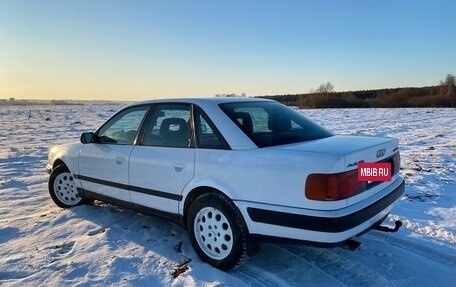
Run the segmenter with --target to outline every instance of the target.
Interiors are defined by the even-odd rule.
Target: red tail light
[[[305,196],[309,199],[323,201],[332,201],[345,199],[356,195],[366,190],[370,187],[374,186],[378,183],[359,182],[358,179],[357,169],[351,171],[334,174],[312,174],[307,177],[305,188]],[[393,176],[400,172],[400,153],[396,152],[393,156],[383,162],[391,162],[393,169]]]
[[[352,170],[352,171],[334,174],[312,174],[307,177],[305,188],[305,193],[306,197],[313,200],[326,201],[342,200],[355,195],[361,192],[363,188],[363,183],[358,181],[357,174],[357,170]]]

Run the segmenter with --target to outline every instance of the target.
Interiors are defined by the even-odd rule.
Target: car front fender
[[[61,145],[57,145],[52,147],[49,152],[48,157],[48,161],[46,167],[49,174],[56,167],[56,162],[63,162],[71,173],[79,173],[78,159],[79,153],[81,147],[81,143],[75,142],[77,143],[72,143]]]

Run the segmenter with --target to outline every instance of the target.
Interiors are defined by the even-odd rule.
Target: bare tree
[[[320,93],[324,93],[325,94],[330,93],[334,91],[334,86],[329,82],[322,84],[317,88],[316,92]]]
[[[456,86],[456,79],[455,75],[449,74],[448,73],[444,81],[440,81],[440,84],[446,93],[446,95],[450,96],[454,94]]]
[[[319,86],[316,90],[316,92],[321,94],[322,95],[326,96],[326,101],[329,101],[329,94],[333,92],[334,91],[334,87],[329,81],[326,83],[324,83]]]

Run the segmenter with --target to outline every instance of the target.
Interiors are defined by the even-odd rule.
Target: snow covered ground
[[[390,234],[372,231],[359,238],[361,248],[353,252],[341,248],[327,249],[296,245],[278,244],[262,244],[260,253],[250,259],[242,268],[229,272],[222,272],[200,261],[191,248],[186,232],[179,226],[161,219],[140,214],[98,202],[93,206],[79,206],[69,210],[61,209],[54,205],[47,193],[47,175],[44,168],[49,147],[54,144],[78,140],[81,132],[93,130],[117,110],[120,106],[48,106],[0,107],[0,286],[81,286],[104,285],[129,286],[378,286],[455,286],[456,272],[456,109],[373,109],[303,110],[305,114],[337,133],[390,136],[399,138],[401,145],[402,167],[401,173],[406,179],[405,194],[395,206],[388,220],[389,225],[399,218],[405,224],[398,233]],[[176,277],[172,273],[179,268],[184,272]]]

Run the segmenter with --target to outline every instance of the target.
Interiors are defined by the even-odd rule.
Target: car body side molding
[[[100,179],[77,174],[74,174],[74,177],[78,179],[90,182],[108,186],[123,189],[155,196],[169,199],[177,201],[181,201],[183,197],[182,195],[174,194],[166,192],[155,190],[145,188],[141,187],[133,186],[119,183]]]

